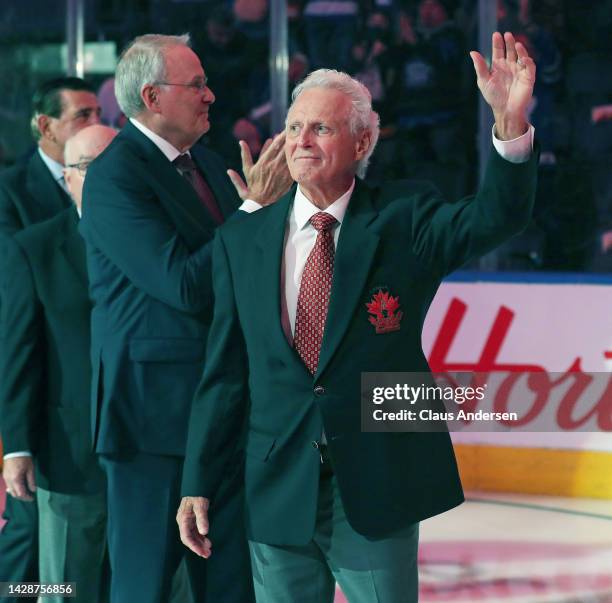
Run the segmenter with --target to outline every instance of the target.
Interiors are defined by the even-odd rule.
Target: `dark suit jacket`
[[[249,421],[245,475],[248,536],[255,541],[281,545],[304,545],[312,536],[316,513],[320,460],[312,442],[319,439],[324,428],[346,515],[356,532],[376,538],[460,504],[464,498],[448,433],[362,433],[360,415],[360,378],[362,372],[430,371],[421,346],[421,333],[425,316],[442,278],[472,258],[487,252],[527,225],[534,199],[537,158],[521,165],[510,164],[493,151],[486,178],[477,196],[452,204],[444,203],[430,185],[394,181],[374,188],[358,180],[345,216],[337,245],[331,297],[318,369],[314,379],[287,340],[281,327],[280,278],[286,223],[294,192],[288,194],[276,204],[220,229],[215,240],[213,268],[215,312],[210,334],[205,374],[194,399],[183,478],[183,495],[213,497],[225,469],[228,447],[246,413]],[[399,297],[404,317],[399,331],[376,334],[365,305],[380,287]]]
[[[71,206],[71,201],[63,189],[58,185],[36,150],[26,162],[7,169],[0,173],[0,235],[10,235],[32,224],[46,220],[54,216],[61,211]]]
[[[166,455],[183,455],[191,400],[202,371],[207,334],[212,317],[211,250],[215,224],[190,185],[154,144],[129,122],[110,145],[90,166],[85,184],[81,231],[86,241],[91,295],[94,301],[92,317],[92,381],[93,425],[96,452],[109,454],[136,451]],[[230,216],[238,206],[239,199],[226,175],[221,161],[216,155],[196,145],[191,152],[214,194],[224,216]]]
[[[27,228],[7,242],[2,278],[3,318],[10,326],[5,335],[3,361],[0,365],[0,395],[4,403],[0,422],[5,453],[28,450],[34,453],[38,476],[38,484],[45,489],[66,493],[91,493],[99,491],[104,487],[101,471],[91,450],[89,431],[89,398],[91,374],[89,359],[89,327],[90,305],[88,294],[84,244],[77,230],[78,217],[75,208],[69,208],[50,220]]]

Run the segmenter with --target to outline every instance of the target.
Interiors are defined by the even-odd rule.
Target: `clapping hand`
[[[287,164],[284,151],[285,135],[284,131],[272,138],[268,139],[263,146],[258,161],[254,163],[248,146],[245,141],[240,141],[242,168],[246,180],[246,184],[238,173],[231,169],[227,173],[242,200],[250,199],[264,206],[275,202],[288,191],[293,182]]]

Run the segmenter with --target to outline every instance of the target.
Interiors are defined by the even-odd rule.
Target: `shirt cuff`
[[[15,458],[20,457],[32,457],[32,454],[28,451],[17,451],[15,452],[10,453],[3,455],[3,459]]]
[[[495,125],[493,125],[492,131],[493,145],[501,157],[512,163],[522,163],[528,161],[533,150],[534,136],[535,131],[533,125],[529,124],[529,128],[527,132],[520,137],[507,141],[503,141],[497,138],[495,132]]]
[[[244,211],[248,213],[252,213],[262,208],[263,206],[251,199],[246,199],[239,208],[240,211]]]

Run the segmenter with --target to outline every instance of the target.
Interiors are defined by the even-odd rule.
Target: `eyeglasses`
[[[160,81],[155,82],[155,85],[175,86],[192,88],[200,92],[202,92],[207,88],[208,84],[208,79],[203,79],[205,80],[200,80],[189,83],[175,83]]]
[[[84,177],[85,177],[88,168],[92,161],[93,160],[85,160],[87,161],[82,161],[78,163],[70,164],[65,165],[65,168],[72,168],[77,169],[80,175]]]

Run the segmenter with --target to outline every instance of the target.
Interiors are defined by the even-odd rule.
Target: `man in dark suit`
[[[32,134],[37,142],[37,149],[28,160],[0,173],[0,235],[10,235],[25,227],[52,217],[64,209],[69,208],[71,203],[63,177],[64,149],[67,140],[83,128],[100,122],[100,108],[95,94],[91,85],[79,78],[66,77],[44,82],[33,97],[33,112],[31,122]]]
[[[167,603],[170,580],[184,552],[174,518],[180,497],[179,491],[191,401],[204,364],[205,343],[211,319],[212,299],[210,268],[211,242],[216,227],[237,211],[239,199],[217,156],[196,143],[209,128],[209,110],[214,100],[199,59],[188,45],[188,36],[145,35],[135,39],[122,54],[117,67],[115,81],[117,100],[130,121],[109,147],[90,167],[85,184],[81,231],[86,241],[91,294],[94,302],[92,317],[92,390],[94,446],[101,459],[108,481],[108,540],[112,572],[111,593],[112,603]],[[253,598],[251,573],[242,515],[242,464],[239,450],[235,447],[221,489],[223,502],[218,511],[217,564],[208,565],[191,553],[187,560],[196,601],[246,603]],[[282,134],[266,148],[256,165],[251,164],[244,148],[247,183],[239,188],[249,200],[246,207],[276,199],[289,188],[290,179],[282,150]]]
[[[5,238],[30,225],[50,218],[71,205],[62,174],[64,146],[68,138],[86,126],[99,122],[100,109],[91,85],[78,78],[66,77],[45,82],[36,92],[33,99],[32,132],[37,142],[37,149],[28,160],[0,173],[0,249]],[[0,534],[0,581],[36,581],[38,576],[38,532],[36,503],[20,501],[8,493],[3,518],[7,521]],[[4,475],[21,471],[20,451],[3,458],[3,471]],[[3,326],[0,324],[0,355],[2,350]],[[4,603],[4,598],[0,596],[0,602]]]
[[[295,90],[287,119],[285,148],[289,168],[298,187],[273,206],[217,231],[213,261],[215,305],[204,375],[194,400],[183,477],[183,498],[177,517],[183,542],[200,556],[215,559],[215,516],[209,517],[209,507],[218,511],[221,479],[230,464],[232,446],[241,423],[248,417],[245,477],[246,520],[258,602],[331,603],[337,580],[351,603],[409,603],[418,599],[417,568],[418,522],[462,503],[463,494],[448,433],[369,433],[360,431],[361,372],[429,371],[421,346],[421,329],[429,305],[443,276],[521,230],[529,219],[535,191],[536,159],[531,147],[533,131],[524,118],[535,78],[535,65],[511,34],[493,36],[493,65],[490,72],[482,56],[472,52],[480,89],[496,115],[495,147],[478,195],[449,205],[426,183],[392,182],[373,187],[360,180],[378,135],[378,117],[371,109],[371,97],[363,85],[344,74],[324,69],[313,73]],[[389,301],[384,325],[368,319],[374,298]]]
[[[108,595],[103,572],[106,543],[106,494],[103,474],[91,449],[89,429],[90,419],[90,306],[85,258],[85,245],[77,229],[84,176],[89,164],[113,139],[117,132],[100,124],[83,129],[67,141],[65,152],[65,180],[75,204],[48,221],[28,227],[6,242],[2,280],[2,319],[11,327],[6,331],[0,371],[1,426],[5,453],[27,451],[30,455],[8,458],[7,464],[19,462],[20,470],[9,471],[6,478],[8,490],[19,500],[34,500],[30,493],[36,491],[40,531],[40,581],[50,583],[77,582],[77,600],[89,603],[104,601]]]

